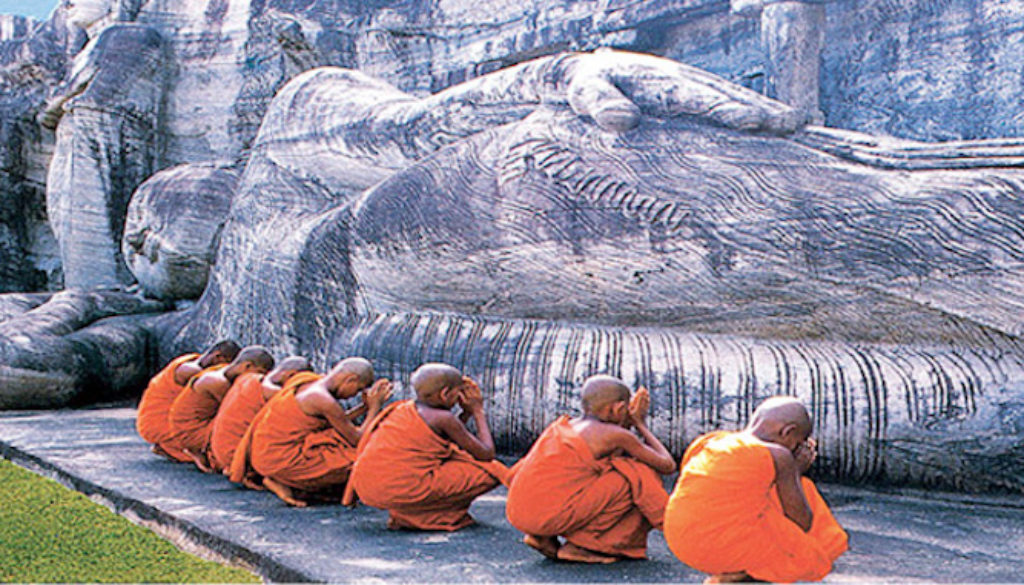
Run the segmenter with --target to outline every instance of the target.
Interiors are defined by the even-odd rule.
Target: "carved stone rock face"
[[[244,175],[211,282],[191,321],[209,338],[230,336],[312,356],[364,355],[385,375],[402,380],[423,361],[446,361],[479,378],[488,395],[498,440],[506,448],[524,448],[554,415],[577,405],[579,383],[588,375],[605,372],[652,389],[652,427],[678,454],[700,431],[743,427],[757,403],[773,393],[798,395],[813,410],[823,470],[833,478],[1020,490],[1024,463],[1018,448],[1024,373],[1019,300],[1024,292],[1023,169],[1003,164],[986,149],[954,144],[928,151],[919,144],[888,143],[779,124],[773,132],[731,120],[787,118],[705,73],[656,67],[601,53],[602,62],[622,65],[614,89],[594,75],[563,103],[545,96],[530,103],[508,88],[539,87],[528,68],[510,72],[521,83],[501,86],[481,78],[478,89],[416,101],[340,72],[314,72],[290,84],[274,100]],[[580,107],[572,99],[614,94],[615,87],[626,93],[642,114],[634,128],[616,133],[601,125],[602,108]],[[723,97],[706,108],[687,107],[712,91]],[[479,113],[502,113],[498,125],[475,124]],[[656,96],[671,94],[670,107],[659,112]],[[647,85],[663,71],[666,92]],[[533,113],[511,121],[514,105]],[[576,76],[586,69],[553,62]]]
[[[61,250],[65,287],[115,286],[131,283],[131,276],[125,268],[120,248],[125,211],[133,190],[159,167],[157,135],[166,69],[163,57],[164,43],[158,33],[146,27],[130,24],[119,24],[108,27],[77,56],[74,70],[60,93],[51,102],[47,111],[49,121],[60,115],[53,155],[47,174],[47,216]]]
[[[210,267],[214,260],[218,236],[227,217],[238,176],[234,170],[213,165],[182,165],[157,173],[143,183],[134,194],[128,208],[122,250],[127,265],[147,296],[168,300],[197,298],[205,288]]]
[[[67,3],[68,21],[72,24],[84,29],[97,22],[110,13],[113,7],[113,0],[69,0]]]

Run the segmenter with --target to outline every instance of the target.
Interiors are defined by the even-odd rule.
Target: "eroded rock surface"
[[[44,303],[0,322],[0,409],[51,408],[123,397],[145,385],[155,364],[157,351],[151,332],[153,320],[170,308],[166,303],[145,300],[122,292],[66,290],[54,295]]]
[[[1021,282],[1021,170],[1011,164],[1014,143],[992,149],[957,143],[922,151],[919,145],[801,126],[794,110],[697,70],[645,55],[598,53],[541,59],[420,99],[356,72],[321,68],[300,77],[284,88],[272,105],[244,173],[208,289],[180,340],[228,336],[314,357],[324,366],[333,355],[364,354],[400,380],[426,359],[445,360],[480,376],[491,394],[496,433],[509,449],[522,448],[558,413],[574,406],[579,382],[592,372],[610,372],[657,395],[654,427],[678,452],[701,431],[742,425],[759,400],[774,393],[796,393],[813,408],[822,444],[822,470],[836,478],[981,489],[1020,489],[1022,472],[1018,435],[1023,375],[1017,306]],[[1004,154],[1002,169],[989,165]]]
[[[162,39],[155,30],[134,24],[117,24],[106,28],[90,41],[76,58],[70,76],[49,103],[42,117],[44,126],[56,127],[56,142],[46,181],[48,221],[60,245],[65,287],[109,286],[132,283],[120,247],[129,200],[135,189],[158,168],[157,152],[160,142],[158,128],[166,74]]]
[[[128,268],[147,297],[170,300],[198,298],[205,288],[209,271],[214,259],[221,229],[227,219],[238,178],[236,170],[215,165],[192,164],[175,167],[154,174],[137,189],[128,207],[122,245],[122,252]]]

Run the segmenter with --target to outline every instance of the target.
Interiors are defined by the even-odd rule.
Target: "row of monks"
[[[714,581],[760,580],[782,582],[821,580],[847,547],[847,536],[805,474],[817,455],[807,408],[794,398],[773,397],[760,404],[745,430],[704,434],[686,449],[674,493],[667,494],[661,477],[677,471],[676,460],[645,425],[651,399],[645,388],[632,393],[622,381],[610,376],[592,376],[581,387],[582,415],[560,417],[545,430],[525,456],[509,468],[497,460],[480,387],[453,366],[436,363],[421,365],[410,378],[416,398],[388,403],[393,387],[387,379],[376,379],[371,363],[355,356],[342,360],[323,376],[313,372],[307,359],[293,355],[277,363],[265,348],[222,341],[202,354],[187,354],[174,359],[150,382],[138,406],[137,430],[158,454],[224,476],[250,489],[267,489],[294,507],[316,502],[362,503],[389,511],[388,528],[453,531],[474,523],[468,511],[474,499],[502,484],[508,488],[506,515],[512,525],[524,533],[523,542],[548,558],[571,562],[603,563],[645,558],[648,532],[661,529],[673,554]],[[361,405],[346,410],[342,401],[361,396]]]

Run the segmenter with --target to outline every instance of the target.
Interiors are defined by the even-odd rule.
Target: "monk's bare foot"
[[[524,544],[536,550],[549,559],[557,559],[558,552],[561,545],[556,537],[550,536],[543,537],[526,534],[523,539]]]
[[[291,488],[273,480],[265,477],[262,484],[270,491],[276,495],[287,504],[296,507],[306,507],[308,504],[304,501],[296,498]]]
[[[200,470],[205,473],[213,473],[213,469],[209,464],[205,455],[206,454],[197,454],[188,449],[183,449],[184,453],[188,455]]]
[[[741,571],[740,572],[726,573],[712,575],[706,578],[703,583],[707,584],[730,583],[755,582],[759,580],[753,579],[748,573]]]
[[[258,491],[265,491],[265,488],[262,483],[258,483],[252,478],[247,476],[242,479],[242,485],[247,488]]]
[[[597,564],[610,564],[619,561],[617,557],[605,555],[579,547],[571,543],[567,543],[559,548],[556,554],[556,559],[564,561]]]
[[[174,457],[158,444],[153,444],[151,448],[152,453],[164,457],[173,461],[177,461]]]

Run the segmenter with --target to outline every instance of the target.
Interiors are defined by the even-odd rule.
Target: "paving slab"
[[[649,536],[649,561],[628,561],[609,566],[583,566],[548,561],[520,543],[521,535],[504,518],[505,491],[501,488],[479,499],[471,510],[479,525],[453,534],[388,531],[385,527],[386,512],[367,507],[320,506],[303,509],[288,508],[269,493],[238,489],[222,477],[202,474],[189,465],[173,463],[153,455],[134,429],[135,410],[127,406],[90,409],[0,413],[0,456],[58,480],[180,544],[183,548],[243,565],[271,581],[309,581],[363,583],[501,582],[615,582],[619,583],[698,582],[704,577],[674,559],[658,531]],[[838,560],[827,582],[1024,582],[1024,497],[986,497],[922,491],[885,491],[825,484],[819,487],[850,536],[852,549]]]

